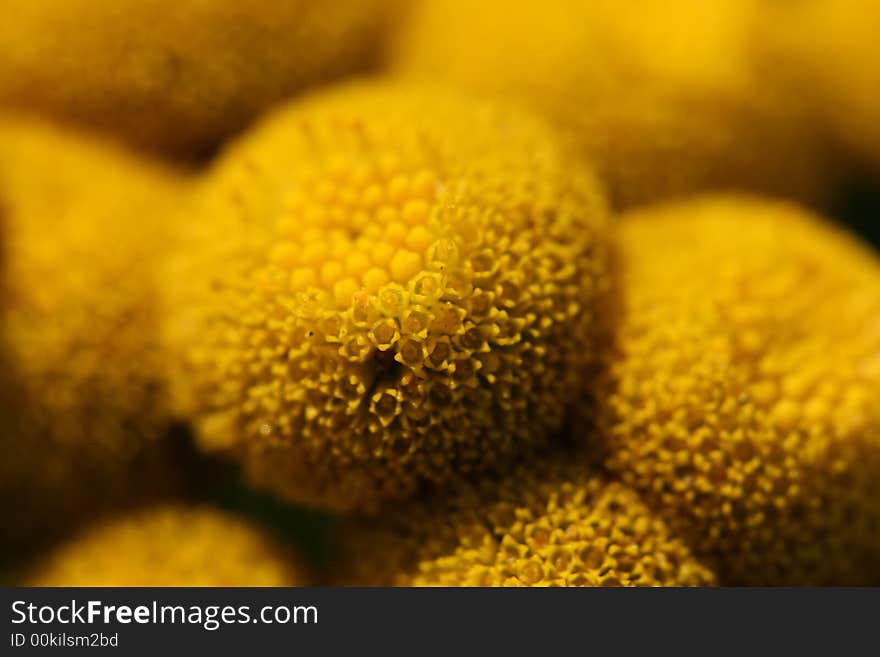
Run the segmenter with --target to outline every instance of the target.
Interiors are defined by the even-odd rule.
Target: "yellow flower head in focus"
[[[880,572],[880,330],[880,260],[848,236],[794,206],[734,197],[716,197],[647,209],[624,218],[620,227],[620,307],[607,378],[599,393],[610,470],[635,489],[716,569],[727,584],[860,584],[874,582]]]
[[[36,537],[54,534],[84,515],[136,499],[142,493],[168,488],[174,471],[161,435],[170,418],[164,379],[166,359],[159,351],[158,292],[154,277],[157,261],[169,247],[170,225],[165,215],[180,202],[185,184],[177,175],[137,160],[106,145],[25,120],[0,119],[0,431],[0,542],[4,551]]]
[[[542,2],[508,2],[504,0],[420,0],[405,21],[391,49],[390,66],[398,74],[453,83],[470,90],[490,92],[528,102],[568,131],[608,185],[614,206],[625,207],[663,197],[686,195],[702,189],[749,189],[821,201],[827,186],[822,149],[798,108],[763,79],[763,72],[755,69],[752,48],[752,25],[763,20],[760,0],[640,0],[632,3],[615,0],[549,0]]]
[[[715,584],[715,576],[693,557],[684,543],[672,535],[667,526],[643,505],[632,490],[620,484],[602,481],[581,459],[558,455],[530,464],[519,464],[502,478],[485,478],[475,482],[461,481],[447,493],[416,501],[390,512],[372,524],[365,521],[350,521],[342,530],[337,585],[458,586],[702,586]]]
[[[303,568],[284,546],[259,528],[239,518],[205,507],[169,506],[151,508],[93,526],[55,549],[45,558],[37,563],[30,578],[23,584],[27,586],[134,586],[211,587],[234,586],[295,586],[307,584]]]
[[[526,114],[430,88],[359,82],[286,107],[229,151],[206,182],[191,224],[193,240],[170,277],[184,292],[171,333],[187,366],[180,378],[188,412],[196,416],[203,444],[237,451],[254,480],[296,501],[347,509],[372,509],[381,501],[406,497],[424,480],[442,480],[453,472],[484,469],[545,441],[559,425],[593,355],[596,304],[606,286],[605,207],[594,177],[580,167],[542,122]]]

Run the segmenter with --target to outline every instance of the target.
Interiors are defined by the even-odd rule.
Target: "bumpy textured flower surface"
[[[169,334],[184,358],[181,394],[206,446],[230,448],[243,459],[253,479],[296,501],[359,510],[410,494],[422,480],[442,480],[453,472],[497,466],[513,454],[543,443],[559,424],[592,358],[598,299],[607,287],[604,203],[593,177],[577,165],[551,131],[531,115],[459,97],[440,90],[382,83],[357,83],[285,108],[231,150],[206,182],[191,223],[192,243],[170,275],[184,296],[176,301],[177,315]]]
[[[880,32],[880,0],[803,0],[798,2],[770,3],[775,9],[762,24],[760,40],[766,56],[765,67],[777,77],[776,83],[788,84],[790,90],[801,103],[813,105],[822,120],[828,123],[839,139],[853,151],[869,158],[877,167],[880,162],[880,59],[877,49],[877,36]]]
[[[160,435],[168,417],[163,372],[166,359],[160,355],[154,266],[169,244],[164,213],[177,204],[186,184],[174,174],[140,162],[105,145],[30,122],[4,119],[0,124],[0,360],[0,539],[5,549],[40,535],[57,532],[83,515],[137,497],[140,492],[165,488],[170,467]]]
[[[648,200],[710,188],[744,188],[820,201],[827,187],[822,152],[799,108],[773,89],[752,66],[751,37],[753,23],[764,20],[760,0],[718,0],[711,2],[652,0],[630,3],[613,0],[548,0],[544,2],[509,2],[505,0],[422,0],[405,23],[391,55],[391,67],[399,73],[455,83],[471,89],[502,94],[526,101],[568,129],[608,184],[615,206],[628,206]]]
[[[305,87],[371,64],[387,18],[395,11],[398,0],[334,0],[331,7],[319,0],[174,0],[117,0],[111,4],[85,0],[4,0],[4,20],[0,26],[0,105],[31,111],[35,110],[119,134],[141,147],[187,157],[202,154],[272,104]]]
[[[170,505],[152,508],[93,526],[55,549],[35,566],[33,575],[23,583],[29,586],[293,586],[306,584],[304,569],[283,545],[259,528],[242,519],[210,508]]]
[[[638,491],[730,583],[788,584],[869,583],[880,575],[880,387],[880,264],[875,254],[845,235],[794,206],[733,197],[717,197],[659,207],[626,217],[620,227],[620,294],[616,340],[600,392],[609,469]]]
[[[621,484],[602,481],[582,459],[562,453],[534,463],[518,465],[502,478],[484,478],[477,481],[460,481],[445,494],[436,494],[392,511],[373,523],[354,519],[341,528],[339,561],[336,566],[336,584],[418,586],[686,586],[715,584],[714,575],[694,558],[684,544],[639,499],[634,491]]]

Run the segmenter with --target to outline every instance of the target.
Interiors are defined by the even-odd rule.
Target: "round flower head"
[[[460,481],[445,494],[414,501],[385,515],[373,524],[358,519],[342,526],[335,584],[349,585],[450,586],[694,586],[715,584],[714,575],[693,558],[685,544],[672,535],[666,525],[647,509],[632,490],[620,484],[604,482],[580,459],[560,454],[532,464],[519,464],[502,478],[483,478],[476,481]]]
[[[192,225],[193,240],[171,275],[185,295],[175,303],[180,310],[170,334],[184,358],[183,398],[206,446],[230,448],[244,461],[253,479],[296,501],[339,508],[370,510],[381,501],[406,497],[424,480],[442,480],[451,473],[493,466],[515,453],[543,443],[560,422],[593,353],[594,306],[607,284],[604,246],[605,212],[594,178],[575,163],[543,123],[528,115],[425,88],[362,82],[286,107],[229,152],[206,182]]]
[[[793,91],[799,102],[811,105],[842,142],[855,152],[868,158],[877,166],[880,162],[880,60],[876,39],[880,31],[880,0],[849,0],[845,2],[830,0],[801,0],[797,2],[776,3],[775,12],[769,15],[760,36],[766,55],[765,66]]]
[[[135,160],[108,147],[29,122],[0,120],[0,444],[0,543],[7,549],[42,535],[53,534],[83,515],[167,486],[171,468],[161,435],[169,417],[166,405],[162,357],[158,352],[157,300],[152,269],[168,243],[164,213],[179,200],[184,183],[174,175]]]
[[[306,584],[302,568],[284,546],[259,528],[239,518],[206,507],[160,506],[117,518],[92,527],[55,549],[34,568],[25,586],[168,586],[173,587],[208,586],[293,586]]]
[[[640,492],[729,584],[860,584],[880,576],[880,412],[876,401],[880,382],[880,264],[875,255],[839,231],[791,205],[720,196],[648,209],[625,218],[620,229],[620,296],[614,345],[598,395],[610,471]]]
[[[117,134],[141,147],[176,156],[199,156],[242,127],[270,105],[307,86],[371,65],[384,25],[399,0],[334,0],[331,8],[319,0],[116,0],[110,4],[91,0],[3,0],[4,19],[0,27],[0,105],[27,111],[37,111]]]
[[[509,96],[529,103],[567,129],[607,183],[615,206],[627,206],[661,197],[687,194],[703,188],[746,188],[815,199],[825,189],[822,155],[799,111],[767,85],[752,67],[751,32],[753,21],[760,21],[759,0],[716,0],[707,3],[688,0],[644,0],[634,3],[615,0],[549,0],[545,2],[508,2],[504,0],[422,0],[405,23],[392,50],[390,66],[398,73],[455,83],[466,88]]]

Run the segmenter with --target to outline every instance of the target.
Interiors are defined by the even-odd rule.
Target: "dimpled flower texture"
[[[839,231],[791,206],[741,198],[714,198],[647,210],[624,219],[620,230],[621,298],[617,343],[600,397],[607,412],[601,423],[608,439],[608,468],[641,493],[693,546],[697,554],[716,563],[725,583],[790,584],[862,584],[877,580],[880,570],[880,448],[880,265],[875,255]]]
[[[53,550],[24,584],[28,586],[293,586],[306,584],[303,570],[283,546],[257,527],[239,518],[209,508],[168,505],[152,508],[89,528],[76,537]]]
[[[751,48],[752,24],[763,21],[763,0],[642,0],[633,3],[616,0],[545,0],[541,2],[509,2],[505,0],[420,0],[394,39],[389,64],[395,73],[444,81],[472,90],[502,94],[529,103],[568,131],[608,186],[613,205],[627,207],[664,197],[683,195],[706,189],[751,189],[814,201],[821,200],[827,177],[821,151],[800,109],[763,80],[763,72],[754,70]]]
[[[556,454],[547,461],[518,465],[502,478],[459,483],[448,496],[433,496],[428,504],[420,500],[388,513],[374,525],[355,520],[341,530],[342,557],[336,567],[339,585],[456,586],[701,586],[715,584],[714,575],[693,557],[684,543],[673,536],[666,525],[646,507],[632,490],[618,483],[604,482],[579,457],[568,459]]]
[[[203,444],[237,451],[255,480],[297,501],[346,509],[371,510],[379,501],[406,497],[424,480],[441,480],[453,472],[496,466],[514,454],[542,443],[557,428],[591,358],[597,299],[606,287],[605,208],[593,177],[576,164],[541,121],[526,115],[430,89],[360,82],[283,109],[226,155],[206,185],[193,228],[193,241],[173,279],[198,282],[176,308],[186,310],[170,333],[186,358],[182,398],[198,420]]]
[[[137,160],[104,144],[26,120],[2,119],[0,127],[0,437],[0,551],[56,531],[92,512],[171,486],[176,469],[161,435],[169,417],[163,371],[166,359],[160,354],[154,265],[169,244],[165,215],[179,203],[187,183],[171,172]]]
[[[304,88],[371,65],[385,24],[399,0],[334,0],[331,7],[319,0],[118,0],[108,3],[91,0],[3,0],[4,19],[0,26],[0,105],[28,112],[43,112],[55,118],[110,132],[142,148],[173,156],[200,157],[274,103]]]

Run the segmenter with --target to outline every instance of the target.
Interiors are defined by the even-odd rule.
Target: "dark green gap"
[[[230,484],[217,491],[217,495],[212,501],[219,507],[231,512],[247,517],[265,527],[294,546],[316,570],[324,569],[333,555],[332,531],[337,519],[331,514],[287,504],[271,494],[251,488],[239,478],[235,478]]]
[[[831,215],[840,222],[869,243],[880,249],[880,183],[865,179],[855,179],[840,190],[834,200],[831,210]]]
[[[176,440],[180,446],[181,459],[190,474],[189,484],[191,495],[196,501],[208,504],[246,518],[262,526],[289,544],[317,570],[322,569],[332,556],[332,530],[336,521],[332,514],[289,504],[268,492],[253,488],[244,480],[236,467],[220,458],[200,454],[193,444],[193,436],[186,425],[178,425],[174,430]]]

